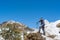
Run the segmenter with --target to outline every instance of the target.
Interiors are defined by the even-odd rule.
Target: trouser
[[[39,27],[39,34],[41,30],[42,28],[43,34],[44,36],[45,34],[45,30],[44,26],[45,25]]]

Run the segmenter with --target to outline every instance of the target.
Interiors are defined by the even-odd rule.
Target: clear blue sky
[[[11,20],[13,20],[21,22],[24,24],[25,24],[32,28],[35,27],[36,27],[36,23],[39,19],[40,17],[44,17],[43,18],[48,20],[51,21],[55,21],[60,19],[60,1],[58,0],[0,0],[0,23],[4,21]]]

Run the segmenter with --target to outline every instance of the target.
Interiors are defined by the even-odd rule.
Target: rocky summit
[[[49,22],[48,20],[44,20],[45,24],[45,35],[41,34],[43,33],[42,29],[39,34],[38,30],[40,29],[34,29],[30,28],[27,26],[19,22],[14,21],[10,20],[11,21],[6,21],[0,24],[0,40],[60,40],[60,20],[58,20],[54,22]]]

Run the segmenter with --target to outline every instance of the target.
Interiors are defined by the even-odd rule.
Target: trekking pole
[[[38,28],[38,22],[36,22],[36,26],[37,24],[36,28]]]

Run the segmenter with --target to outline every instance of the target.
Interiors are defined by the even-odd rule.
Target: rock
[[[44,40],[46,39],[42,37],[40,33],[31,33],[26,36],[25,40]]]
[[[56,27],[60,28],[60,24],[59,22],[56,26]]]

